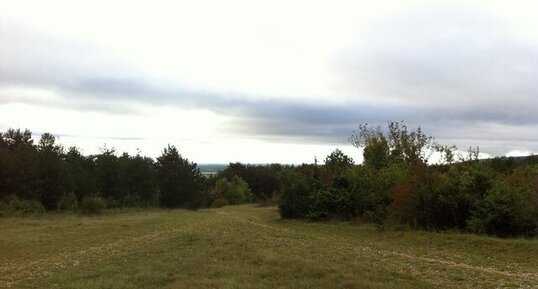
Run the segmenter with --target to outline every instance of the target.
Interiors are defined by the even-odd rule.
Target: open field
[[[51,214],[40,219],[24,218],[0,218],[0,287],[5,288],[538,288],[538,240],[511,239],[507,240],[469,235],[388,230],[381,232],[370,226],[334,222],[318,223],[294,220],[281,220],[275,208],[257,208],[246,205],[196,211],[172,210],[123,211],[92,218],[72,215]]]

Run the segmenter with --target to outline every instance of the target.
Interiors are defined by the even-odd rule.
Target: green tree
[[[38,180],[39,200],[48,210],[56,209],[58,202],[62,196],[64,194],[67,176],[67,172],[66,163],[62,160],[63,149],[60,145],[56,144],[56,139],[51,133],[43,133],[38,144],[38,160],[37,164],[39,172],[38,175]]]
[[[532,236],[538,235],[538,166],[528,166],[516,170],[514,173],[498,178],[493,185],[487,192],[483,194],[483,198],[477,200],[468,223],[470,230],[477,233],[484,233],[504,237],[521,235]]]
[[[363,148],[363,153],[364,165],[368,166],[377,170],[388,165],[390,151],[387,138],[382,131],[380,126],[374,127],[370,126],[367,124],[360,124],[358,130],[353,133],[349,139],[350,143],[357,148]]]
[[[79,202],[86,196],[96,194],[99,190],[95,170],[95,165],[94,158],[85,156],[79,151],[79,149],[73,146],[69,148],[64,157],[68,168],[68,174],[66,182],[67,191],[71,191],[74,192]]]
[[[427,163],[429,156],[434,150],[436,146],[433,138],[425,134],[419,126],[417,129],[410,129],[402,122],[393,122],[387,122],[387,128],[385,132],[379,126],[375,127],[365,124],[359,125],[359,129],[353,133],[349,140],[355,147],[364,149],[363,155],[365,164],[376,169],[386,166],[390,163],[394,163],[402,166],[411,167],[418,163]]]
[[[217,180],[215,186],[211,192],[212,206],[217,207],[222,205],[231,204],[231,205],[243,203],[251,201],[252,196],[250,189],[247,183],[241,178],[237,176],[234,176],[231,181],[226,178],[221,178]]]
[[[146,157],[142,157],[139,153],[135,156],[131,156],[125,153],[119,158],[119,183],[121,194],[121,202],[123,206],[155,206],[159,204],[159,197],[156,176],[155,165],[153,159]]]
[[[317,185],[318,183],[313,177],[312,170],[310,166],[305,165],[296,169],[285,170],[281,175],[281,186],[279,204],[280,214],[282,218],[300,218],[305,217],[309,214],[311,206],[311,198],[313,191],[319,189]]]
[[[279,190],[280,184],[278,177],[278,175],[285,167],[279,164],[261,165],[256,165],[236,163],[230,163],[227,168],[218,174],[219,178],[223,177],[231,180],[236,175],[248,183],[253,197],[253,201],[260,202],[265,202],[272,199],[275,193]]]
[[[106,147],[101,148],[101,153],[94,157],[95,167],[95,175],[97,183],[98,192],[103,197],[111,201],[118,200],[121,196],[121,191],[119,185],[119,163],[118,158],[115,153],[115,149],[113,148],[110,149]]]
[[[0,170],[0,194],[4,199],[11,195],[16,195],[23,199],[29,199],[38,200],[40,192],[39,189],[39,171],[36,165],[37,155],[37,150],[34,145],[31,132],[28,130],[21,131],[20,129],[9,129],[4,133],[0,134],[1,138],[0,146],[0,165],[2,166]]]
[[[343,188],[347,187],[347,181],[345,177],[345,174],[348,169],[353,166],[354,163],[352,158],[346,155],[340,150],[336,149],[330,154],[326,157],[324,167],[324,186],[327,188],[335,187],[333,188]]]
[[[58,203],[57,208],[60,211],[77,211],[78,209],[78,201],[76,196],[74,192],[71,191],[71,192],[63,194]]]
[[[157,169],[158,179],[161,197],[161,205],[167,207],[178,207],[197,208],[203,205],[205,201],[205,197],[203,189],[203,177],[199,171],[196,164],[189,161],[181,156],[175,146],[169,145],[157,159]]]

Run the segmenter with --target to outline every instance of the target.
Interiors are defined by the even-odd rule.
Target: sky
[[[37,136],[50,131],[66,147],[76,145],[86,154],[96,153],[103,147],[156,157],[168,143],[175,145],[184,156],[197,163],[312,163],[315,157],[321,160],[334,149],[339,148],[358,162],[362,161],[361,150],[351,146],[347,140],[360,123],[385,124],[388,120],[405,121],[409,127],[420,127],[443,144],[456,145],[463,150],[470,146],[479,146],[483,156],[526,155],[538,152],[538,3],[531,1],[315,1],[51,1],[0,0],[0,131],[10,128],[28,128]]]

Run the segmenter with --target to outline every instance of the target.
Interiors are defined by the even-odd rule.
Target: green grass
[[[438,288],[538,288],[538,240],[512,239],[508,240],[462,234],[388,230],[380,232],[370,225],[352,225],[340,222],[319,223],[296,220],[281,220],[275,208],[256,208],[249,206],[233,206],[196,211],[175,210],[119,211],[96,217],[54,214],[38,218],[0,218],[0,287],[21,288]]]

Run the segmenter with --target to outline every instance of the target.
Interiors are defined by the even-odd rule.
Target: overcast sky
[[[299,163],[322,159],[335,148],[342,149],[357,161],[362,160],[360,151],[348,145],[347,138],[360,123],[382,124],[390,120],[404,120],[410,126],[421,126],[441,143],[458,145],[462,149],[474,144],[489,155],[522,155],[538,151],[538,5],[533,1],[163,1],[0,1],[0,129],[27,128],[36,134],[51,132],[66,146],[77,145],[87,154],[97,152],[104,144],[117,150],[156,156],[167,143],[175,144],[184,156],[199,163],[223,163],[237,161],[256,163]]]

